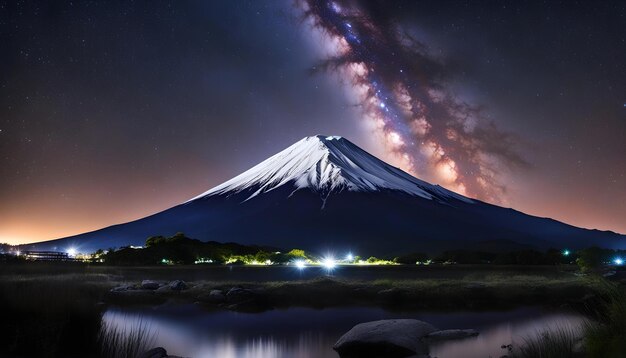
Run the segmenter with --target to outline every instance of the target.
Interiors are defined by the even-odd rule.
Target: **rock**
[[[180,280],[177,280],[170,282],[168,286],[171,290],[178,291],[185,290],[189,287],[188,286],[184,281]]]
[[[160,286],[157,290],[156,288],[156,292],[168,292],[172,290],[170,289],[169,285],[162,285],[164,286]]]
[[[230,303],[239,303],[251,300],[256,298],[257,294],[253,291],[249,289],[239,288],[240,287],[235,287],[230,289],[226,295],[226,300]]]
[[[139,358],[163,358],[168,357],[167,352],[164,348],[160,347],[158,347],[149,350],[140,355],[139,354]]]
[[[585,349],[584,340],[581,336],[580,338],[578,338],[573,348],[573,353],[575,353],[581,356],[585,353]]]
[[[433,332],[427,335],[426,338],[433,341],[435,340],[439,341],[444,340],[452,340],[478,336],[479,332],[473,329],[451,329],[449,330],[442,330]]]
[[[150,290],[155,290],[159,288],[160,286],[161,285],[157,282],[152,280],[143,280],[141,284],[141,288],[143,289]]]
[[[132,285],[128,284],[125,284],[111,289],[110,292],[124,292],[126,291],[135,289],[136,288]]]
[[[423,337],[437,330],[431,325],[422,321],[411,319],[394,319],[392,320],[382,320],[358,324],[340,338],[333,347],[341,356],[350,357],[404,357],[412,355],[421,355],[428,354],[428,347],[424,341]]]
[[[260,291],[235,287],[228,291],[225,297],[228,304],[227,308],[234,311],[247,312],[260,312],[268,309],[270,306],[266,297]]]
[[[214,289],[209,292],[210,293],[205,293],[198,296],[198,300],[201,302],[207,302],[211,303],[218,304],[222,303],[226,301],[226,297],[223,292],[223,291],[218,289]]]

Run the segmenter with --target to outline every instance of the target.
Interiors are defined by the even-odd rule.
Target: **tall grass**
[[[142,321],[139,321],[128,326],[114,326],[103,321],[101,327],[98,339],[102,358],[136,358],[146,351],[154,347],[156,339],[155,331],[151,329],[150,325]]]
[[[99,277],[92,281],[90,277],[82,277],[77,274],[61,275],[52,274],[31,276],[25,275],[12,276],[3,271],[0,274],[0,305],[3,309],[0,321],[0,356],[31,357],[91,357],[97,348],[96,339],[100,323],[101,307],[96,304],[108,290],[105,281]]]
[[[581,356],[581,352],[577,351],[577,346],[581,340],[579,330],[569,326],[559,326],[552,329],[542,331],[533,336],[527,337],[523,339],[523,343],[511,351],[510,357],[515,358],[568,358]]]
[[[600,296],[597,303],[588,308],[595,319],[585,324],[584,328],[585,344],[589,357],[608,358],[622,358],[626,356],[626,292],[623,286],[602,280],[603,292]]]
[[[599,278],[596,285],[600,291],[599,296],[586,305],[584,313],[591,318],[581,324],[580,331],[570,327],[559,327],[555,329],[541,332],[535,336],[524,339],[523,345],[515,346],[508,346],[511,358],[555,358],[578,357],[603,358],[626,358],[626,289],[621,285],[610,282]],[[581,349],[577,349],[582,338],[582,344]]]

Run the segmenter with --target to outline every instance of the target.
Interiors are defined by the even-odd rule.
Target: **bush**
[[[578,251],[578,257],[576,260],[577,265],[579,266],[582,272],[588,272],[598,268],[605,262],[611,261],[611,257],[614,253],[613,250],[604,249],[597,247],[593,247],[585,249]]]
[[[397,263],[414,265],[418,262],[424,262],[428,260],[429,258],[428,254],[419,252],[415,252],[417,253],[413,253],[397,257],[393,260]]]

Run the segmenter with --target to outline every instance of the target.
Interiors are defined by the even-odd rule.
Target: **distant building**
[[[68,253],[64,252],[50,251],[25,251],[21,253],[23,257],[28,260],[43,261],[74,261],[74,259],[70,257]]]

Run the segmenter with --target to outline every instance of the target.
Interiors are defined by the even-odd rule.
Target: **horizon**
[[[296,145],[308,139],[315,138],[320,139],[320,143],[324,143],[328,140],[345,140],[363,151],[357,144],[351,142],[350,139],[342,136],[319,134],[304,136],[279,152],[271,154],[265,159],[242,172],[234,175],[230,178],[206,191],[194,196],[189,199],[179,203],[175,203],[163,210],[149,214],[143,217],[151,216],[183,204],[191,202],[197,199],[201,199],[209,195],[214,195],[213,191],[228,182],[234,179],[240,175],[252,170],[254,167],[259,166],[266,160],[285,152]],[[46,240],[21,243],[13,246],[19,246],[33,244],[70,237],[104,229],[113,226],[130,223],[143,218],[142,216],[125,222],[115,223],[107,226],[84,232],[81,232],[74,235]],[[384,163],[402,171],[407,174],[419,180],[422,180],[403,170],[402,168],[394,166],[366,151],[367,153],[380,160]],[[609,230],[601,230],[594,228],[583,228],[583,229],[604,231],[614,233],[620,235],[625,235],[622,233]],[[578,226],[566,222],[562,222],[566,224],[577,227]],[[289,182],[284,182],[278,186],[289,184]],[[72,250],[77,250],[78,248],[72,246]],[[468,198],[474,200],[478,200],[475,198]],[[434,184],[426,182],[427,184],[436,185]],[[444,187],[446,190],[452,190],[450,189]],[[552,219],[550,216],[545,218]],[[512,210],[516,208],[508,208]],[[155,235],[159,235],[159,233],[155,233]],[[232,240],[226,242],[233,242]]]

